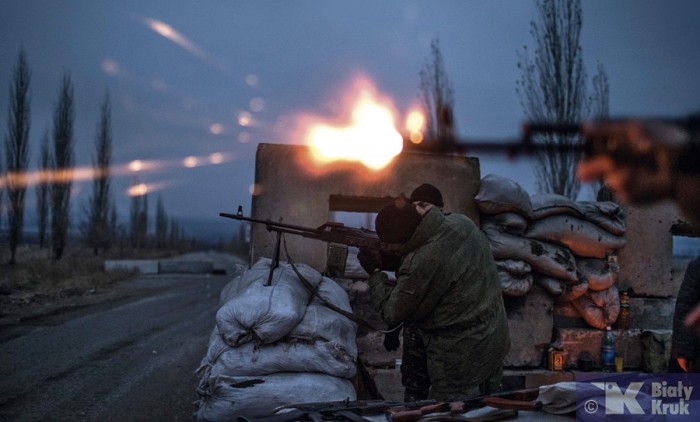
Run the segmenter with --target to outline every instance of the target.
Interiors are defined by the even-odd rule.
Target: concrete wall
[[[480,171],[478,159],[468,157],[404,152],[382,171],[373,171],[354,163],[322,165],[314,163],[309,147],[298,145],[260,144],[256,153],[255,188],[252,204],[252,217],[314,228],[328,221],[332,195],[383,198],[396,196],[402,193],[409,196],[413,189],[423,183],[431,183],[440,189],[444,198],[446,210],[467,214],[478,222],[478,214],[473,199],[480,185]],[[326,268],[327,243],[295,236],[285,236],[288,251],[294,261],[307,263],[323,273]],[[264,226],[257,224],[251,230],[251,259],[253,263],[261,257],[271,257],[274,251],[276,235],[266,230]],[[364,212],[376,212],[382,207],[376,203]],[[283,244],[280,259],[286,261]]]

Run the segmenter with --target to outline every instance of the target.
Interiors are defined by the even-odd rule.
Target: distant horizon
[[[209,243],[216,243],[220,242],[229,243],[233,240],[237,233],[240,222],[234,220],[226,219],[219,217],[217,213],[210,217],[188,216],[175,218],[176,220],[184,230],[185,237],[189,239],[192,238]],[[38,228],[36,215],[24,215],[23,244],[38,243]],[[8,227],[7,220],[4,215],[0,222],[0,242],[6,245],[7,239]],[[70,229],[68,234],[71,239],[80,239],[79,224],[81,223],[77,221],[71,221]],[[155,223],[153,215],[149,215],[148,234],[153,236]],[[129,222],[127,214],[126,218],[119,219],[118,224],[123,224],[128,231]]]

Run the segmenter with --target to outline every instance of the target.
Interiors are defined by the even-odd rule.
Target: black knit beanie
[[[410,199],[411,202],[421,201],[429,203],[440,207],[444,207],[443,199],[442,195],[439,189],[431,184],[425,183],[415,189],[412,193]]]

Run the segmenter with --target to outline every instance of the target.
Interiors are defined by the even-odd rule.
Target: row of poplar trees
[[[69,72],[63,74],[57,103],[54,110],[51,137],[47,128],[42,137],[37,172],[33,174],[29,172],[29,135],[31,122],[29,89],[31,76],[25,53],[21,48],[10,86],[10,97],[6,135],[4,141],[4,161],[0,152],[0,212],[5,202],[8,229],[7,236],[11,264],[16,263],[17,248],[23,241],[25,198],[28,186],[35,184],[38,237],[39,247],[43,248],[50,244],[53,259],[58,260],[62,258],[68,241],[71,222],[70,203],[74,164],[74,123],[75,113],[73,89]],[[79,224],[80,236],[96,255],[107,250],[116,243],[129,243],[130,247],[140,248],[148,246],[165,247],[184,242],[184,229],[175,221],[168,220],[162,200],[158,198],[154,239],[148,238],[148,195],[133,196],[130,211],[130,231],[118,224],[116,208],[111,189],[110,167],[112,150],[110,95],[106,94],[100,108],[100,117],[97,127],[93,160],[92,194],[82,206],[85,217]],[[3,199],[3,189],[8,197]]]

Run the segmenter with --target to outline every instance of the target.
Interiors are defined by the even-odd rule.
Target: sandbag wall
[[[304,264],[294,264],[301,278],[288,263],[280,263],[273,273],[270,285],[266,285],[270,274],[271,259],[261,259],[247,271],[227,284],[222,291],[214,329],[210,338],[207,351],[197,372],[199,379],[196,419],[210,421],[231,421],[240,416],[249,418],[268,414],[274,408],[295,403],[352,400],[356,398],[354,386],[350,379],[355,375],[357,354],[356,337],[357,328],[354,322],[330,308],[327,304],[347,312],[352,312],[347,293],[336,282]]]
[[[600,329],[613,324],[616,320],[620,309],[618,289],[615,284],[618,277],[618,270],[615,258],[617,251],[625,246],[625,224],[623,212],[615,202],[594,202],[572,201],[560,195],[548,194],[530,196],[519,184],[507,178],[494,175],[488,175],[481,179],[481,187],[475,199],[480,212],[481,227],[491,243],[491,248],[498,267],[504,296],[525,296],[535,284],[545,290],[556,302],[569,304],[589,326]]]

